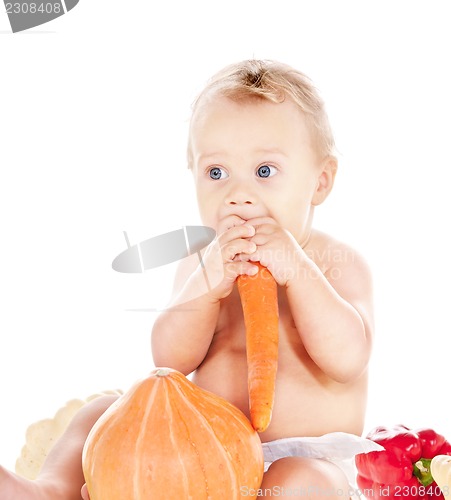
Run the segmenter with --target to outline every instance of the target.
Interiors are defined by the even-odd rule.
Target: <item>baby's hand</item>
[[[208,294],[215,300],[219,300],[228,296],[232,291],[236,278],[240,275],[245,274],[252,275],[257,272],[257,267],[250,262],[249,259],[240,258],[240,256],[249,255],[255,252],[257,248],[256,244],[250,240],[255,234],[255,230],[253,226],[246,223],[234,215],[237,220],[232,220],[230,217],[221,222],[220,227],[225,229],[207,248],[202,257],[202,262],[209,284],[209,290]],[[198,267],[197,273],[202,272]]]
[[[248,220],[245,225],[252,225],[255,229],[255,235],[248,240],[256,244],[256,249],[254,253],[242,254],[238,257],[242,260],[258,261],[269,270],[277,282],[281,286],[286,286],[290,280],[295,276],[298,269],[299,259],[302,258],[303,253],[302,249],[290,232],[283,228],[273,219],[269,217],[262,217]]]

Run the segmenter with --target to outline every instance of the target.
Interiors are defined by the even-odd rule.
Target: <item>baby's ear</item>
[[[327,197],[332,189],[337,169],[338,164],[337,159],[333,156],[329,156],[323,160],[319,169],[319,173],[318,177],[317,186],[312,199],[312,205],[316,206],[321,204]]]

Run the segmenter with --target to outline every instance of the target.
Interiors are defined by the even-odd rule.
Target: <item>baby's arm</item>
[[[259,261],[270,270],[280,286],[286,287],[287,296],[295,325],[305,347],[313,361],[329,376],[338,382],[347,382],[359,376],[366,368],[370,355],[373,326],[372,307],[372,289],[370,273],[368,267],[362,258],[353,250],[322,235],[316,237],[317,241],[310,244],[310,250],[304,251],[291,234],[269,218],[261,218],[247,221],[256,227],[256,235],[250,239],[258,245],[256,252],[244,258]],[[324,262],[330,253],[330,263]],[[318,265],[314,262],[315,258],[320,261]],[[317,254],[309,257],[311,251]]]
[[[211,298],[205,293],[198,294],[195,289],[200,287],[195,282],[202,279],[197,268],[188,279],[184,288],[179,289],[179,283],[186,274],[189,262],[184,262],[179,266],[174,287],[174,297],[167,308],[157,318],[152,329],[151,345],[154,364],[158,367],[171,367],[187,375],[199,366],[205,356],[213,336],[219,310],[219,302]],[[186,261],[193,261],[190,256]],[[186,301],[183,296],[189,297]]]
[[[352,252],[352,259],[343,258],[342,262],[336,263],[323,274],[318,267],[304,252],[299,252],[298,272],[293,279],[287,282],[287,294],[294,321],[309,355],[323,371],[337,381],[346,382],[360,375],[367,366],[371,350],[373,326],[371,277],[367,264],[358,254]],[[336,249],[345,252],[343,255],[350,255],[350,248]]]
[[[227,229],[208,246],[202,257],[203,266],[198,263],[197,256],[192,256],[180,264],[176,277],[173,297],[169,306],[155,321],[152,332],[152,352],[155,366],[168,366],[188,375],[197,368],[205,358],[215,332],[220,306],[220,301],[231,293],[236,277],[241,274],[255,274],[256,266],[249,262],[233,261],[236,254],[255,252],[255,244],[246,239],[254,234],[254,227],[245,225],[240,219],[237,225]]]

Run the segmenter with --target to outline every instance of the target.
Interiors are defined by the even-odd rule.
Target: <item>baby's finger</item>
[[[261,246],[264,245],[270,241],[271,237],[271,233],[257,232],[254,236],[250,238],[250,241],[254,242],[257,246]]]
[[[243,225],[246,221],[238,216],[236,215],[230,215],[220,221],[219,224],[218,229],[220,233],[224,232],[234,227]]]
[[[255,252],[257,248],[256,244],[251,241],[246,239],[240,238],[227,243],[222,248],[222,252],[224,257],[224,261],[230,261],[234,260],[237,255],[241,254],[251,254]]]
[[[81,490],[81,496],[83,500],[90,500],[90,499],[87,488],[86,484],[84,484]]]
[[[250,262],[232,262],[225,265],[225,271],[227,278],[234,282],[239,275],[247,275],[251,276],[255,275],[258,271],[258,267]]]
[[[257,218],[250,219],[246,221],[246,223],[255,227],[257,227],[268,224],[273,225],[277,225],[278,223],[273,218],[269,217],[255,217]]]
[[[233,227],[218,236],[219,244],[222,246],[231,241],[242,238],[249,238],[255,235],[255,227],[245,224]]]

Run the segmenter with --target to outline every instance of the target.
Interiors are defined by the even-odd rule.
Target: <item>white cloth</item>
[[[281,458],[293,456],[326,460],[340,467],[346,476],[350,487],[350,492],[342,492],[347,499],[348,493],[350,497],[359,495],[356,483],[356,477],[357,473],[354,459],[356,454],[384,450],[382,446],[370,440],[355,435],[342,432],[336,432],[317,437],[293,437],[280,439],[270,442],[262,443],[264,453],[265,467],[265,472],[273,462]]]

